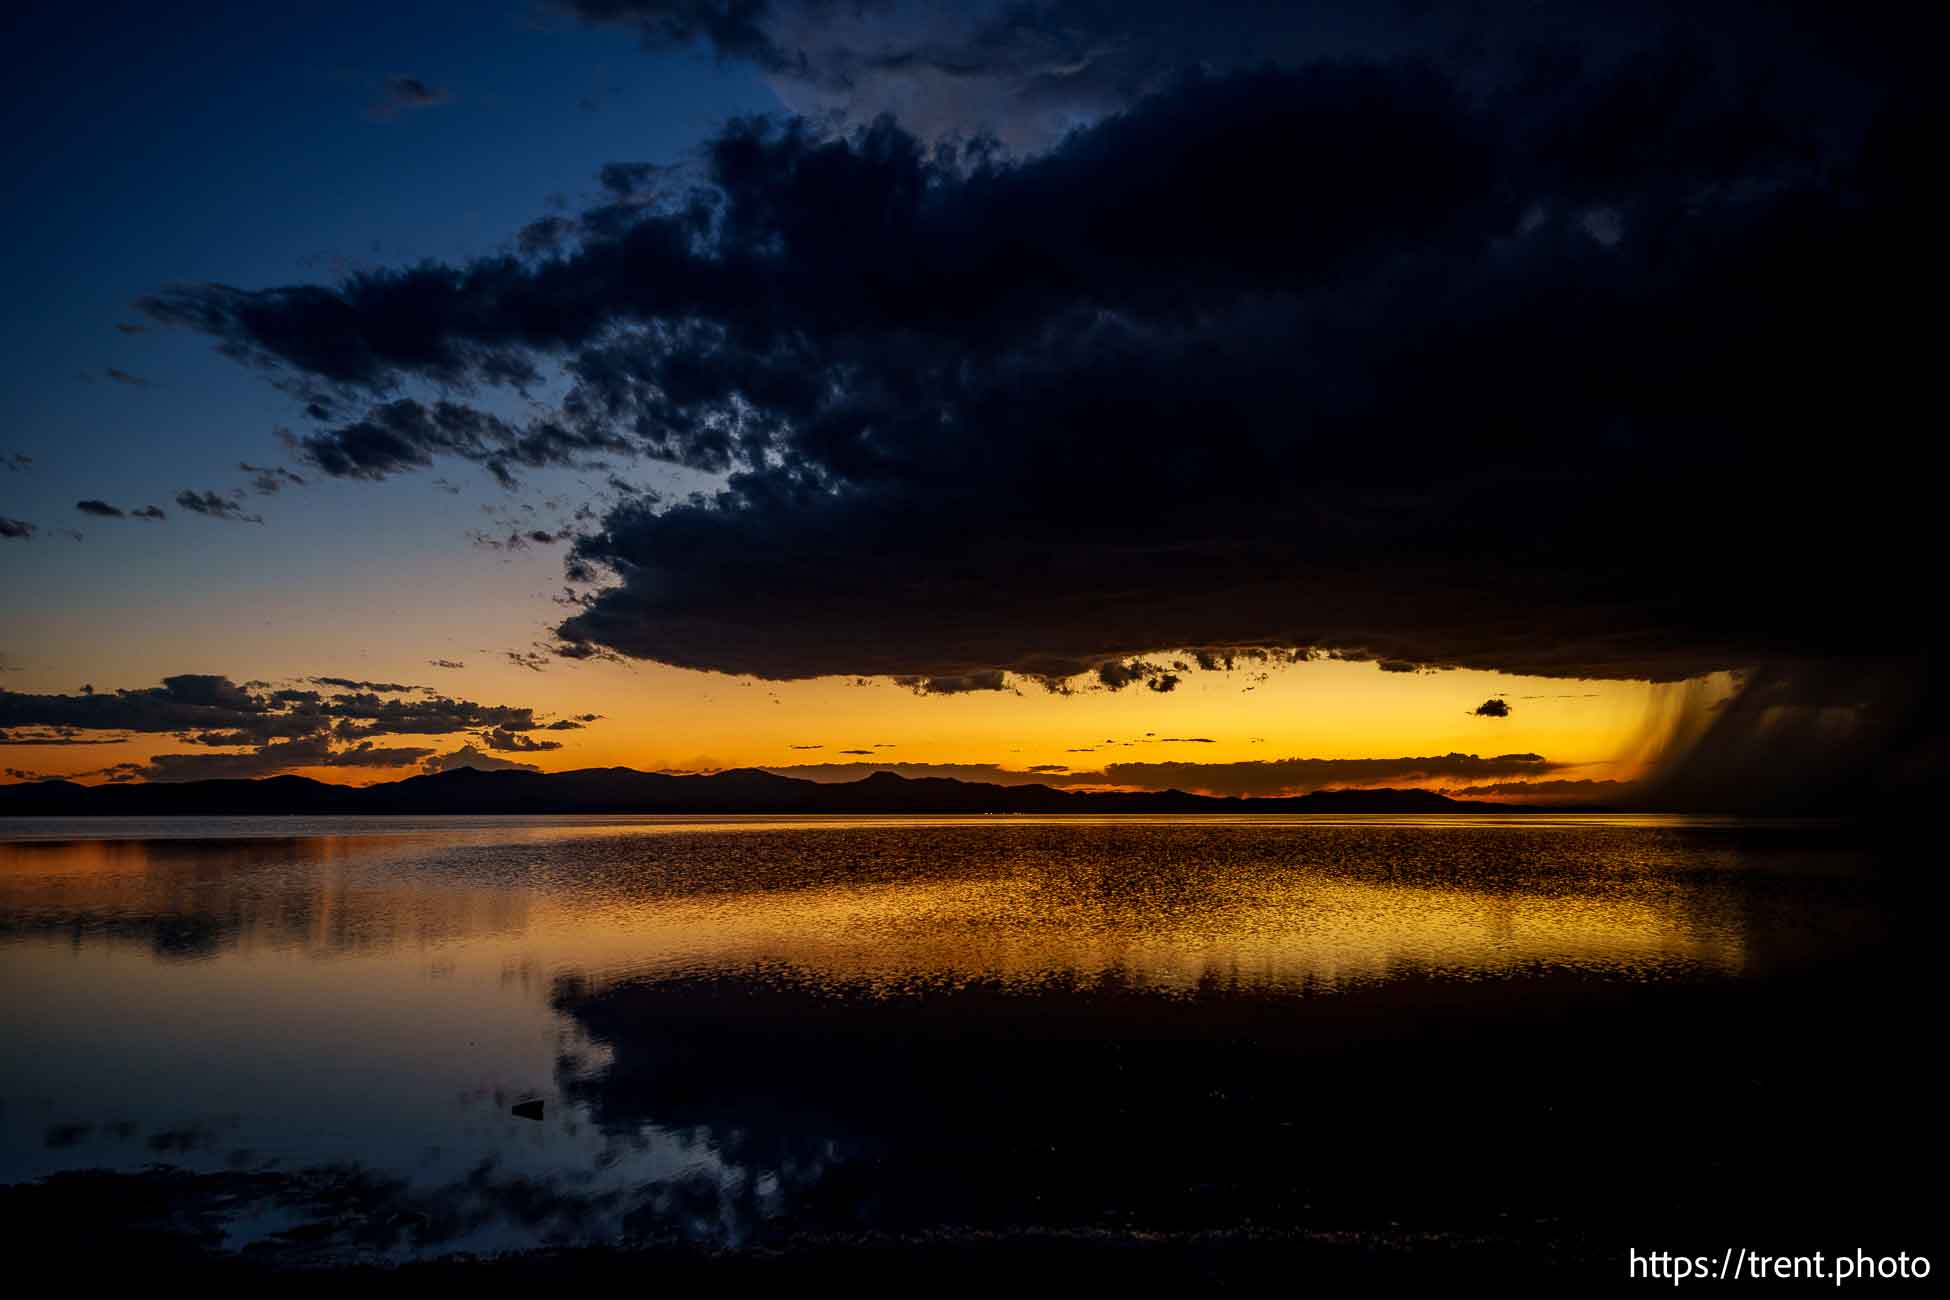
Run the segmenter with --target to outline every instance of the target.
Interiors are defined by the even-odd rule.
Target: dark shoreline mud
[[[36,1185],[0,1188],[1,1239],[31,1250],[52,1269],[71,1268],[94,1284],[171,1285],[230,1291],[269,1286],[281,1294],[338,1293],[417,1294],[449,1286],[691,1285],[740,1290],[782,1285],[827,1285],[960,1293],[1014,1286],[1090,1285],[1248,1287],[1275,1276],[1292,1285],[1328,1281],[1431,1284],[1481,1278],[1572,1286],[1601,1281],[1616,1262],[1548,1225],[1515,1225],[1498,1234],[1445,1234],[1386,1227],[1307,1231],[1264,1226],[1172,1232],[1095,1228],[797,1234],[740,1250],[659,1239],[484,1255],[456,1254],[382,1264],[357,1252],[323,1253],[303,1237],[226,1252],[181,1215],[186,1192],[174,1170],[138,1174],[87,1174],[85,1212],[69,1199],[82,1189],[63,1175]]]
[[[846,1000],[781,982],[703,981],[559,986],[555,1002],[617,1053],[599,1073],[563,1066],[562,1093],[619,1134],[651,1121],[701,1136],[731,1164],[778,1183],[768,1203],[702,1176],[596,1195],[483,1167],[455,1186],[430,1190],[355,1169],[72,1172],[0,1190],[0,1225],[39,1254],[133,1275],[155,1267],[217,1285],[409,1287],[657,1279],[735,1286],[841,1281],[974,1289],[1013,1281],[1241,1284],[1268,1275],[1320,1280],[1623,1286],[1627,1250],[1930,1253],[1940,1239],[1934,1207],[1908,1190],[1943,1151],[1923,1035],[1899,1013],[1908,998],[1863,1000],[1895,971],[1865,952],[1856,978],[1789,970],[1764,983],[1637,985],[1603,980],[1401,981],[1361,994],[1262,1000],[1227,991],[1162,998],[1138,990],[965,991],[958,998]],[[493,1257],[445,1255],[471,1229],[499,1219],[552,1246]],[[227,1248],[226,1223],[267,1213],[282,1225]],[[1847,1041],[1878,1044],[1874,1056],[1833,1049]]]

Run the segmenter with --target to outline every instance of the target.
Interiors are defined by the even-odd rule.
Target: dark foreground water
[[[1516,817],[975,819],[567,818],[0,822],[0,1172],[10,1225],[101,1222],[298,1260],[390,1260],[566,1243],[688,1241],[761,1249],[810,1234],[1049,1233],[1376,1241],[1381,1249],[1462,1250],[1484,1242],[1607,1268],[1628,1249],[1930,1249],[1942,1162],[1938,917],[1920,900],[1936,864],[1819,823],[1535,815]]]

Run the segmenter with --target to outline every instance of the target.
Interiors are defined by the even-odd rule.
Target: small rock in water
[[[512,1108],[512,1113],[518,1117],[538,1121],[543,1120],[544,1104],[541,1099],[531,1099],[516,1103]]]

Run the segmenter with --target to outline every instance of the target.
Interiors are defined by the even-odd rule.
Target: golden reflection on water
[[[16,840],[0,843],[0,939],[57,938],[74,946],[143,944],[160,961],[292,952],[309,956],[408,955],[421,966],[428,951],[453,946],[501,953],[502,960],[608,976],[788,968],[800,979],[848,986],[1112,977],[1165,991],[1220,983],[1296,990],[1375,980],[1406,969],[1465,978],[1554,966],[1640,978],[1669,970],[1739,972],[1746,958],[1746,931],[1721,875],[1741,864],[1694,837],[1702,825],[1665,818],[1504,818],[792,819],[788,818],[528,819],[397,831],[230,838]]]

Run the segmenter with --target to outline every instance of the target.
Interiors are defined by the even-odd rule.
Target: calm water
[[[1829,1115],[1852,1094],[1777,1042],[1733,1052],[1730,1041],[1857,1009],[1871,966],[1905,944],[1882,870],[1832,826],[1649,817],[1040,819],[519,818],[0,822],[0,1184],[82,1169],[176,1168],[230,1246],[259,1241],[378,1257],[673,1235],[740,1244],[786,1229],[990,1223],[1158,1225],[1548,1215],[1565,1188],[1638,1199],[1633,1179],[1607,1174],[1635,1144],[1693,1142],[1765,1123],[1792,1124],[1801,1080],[1820,1079]],[[1892,1096],[1875,1063],[1849,1073]],[[511,1112],[539,1097],[540,1122]]]

